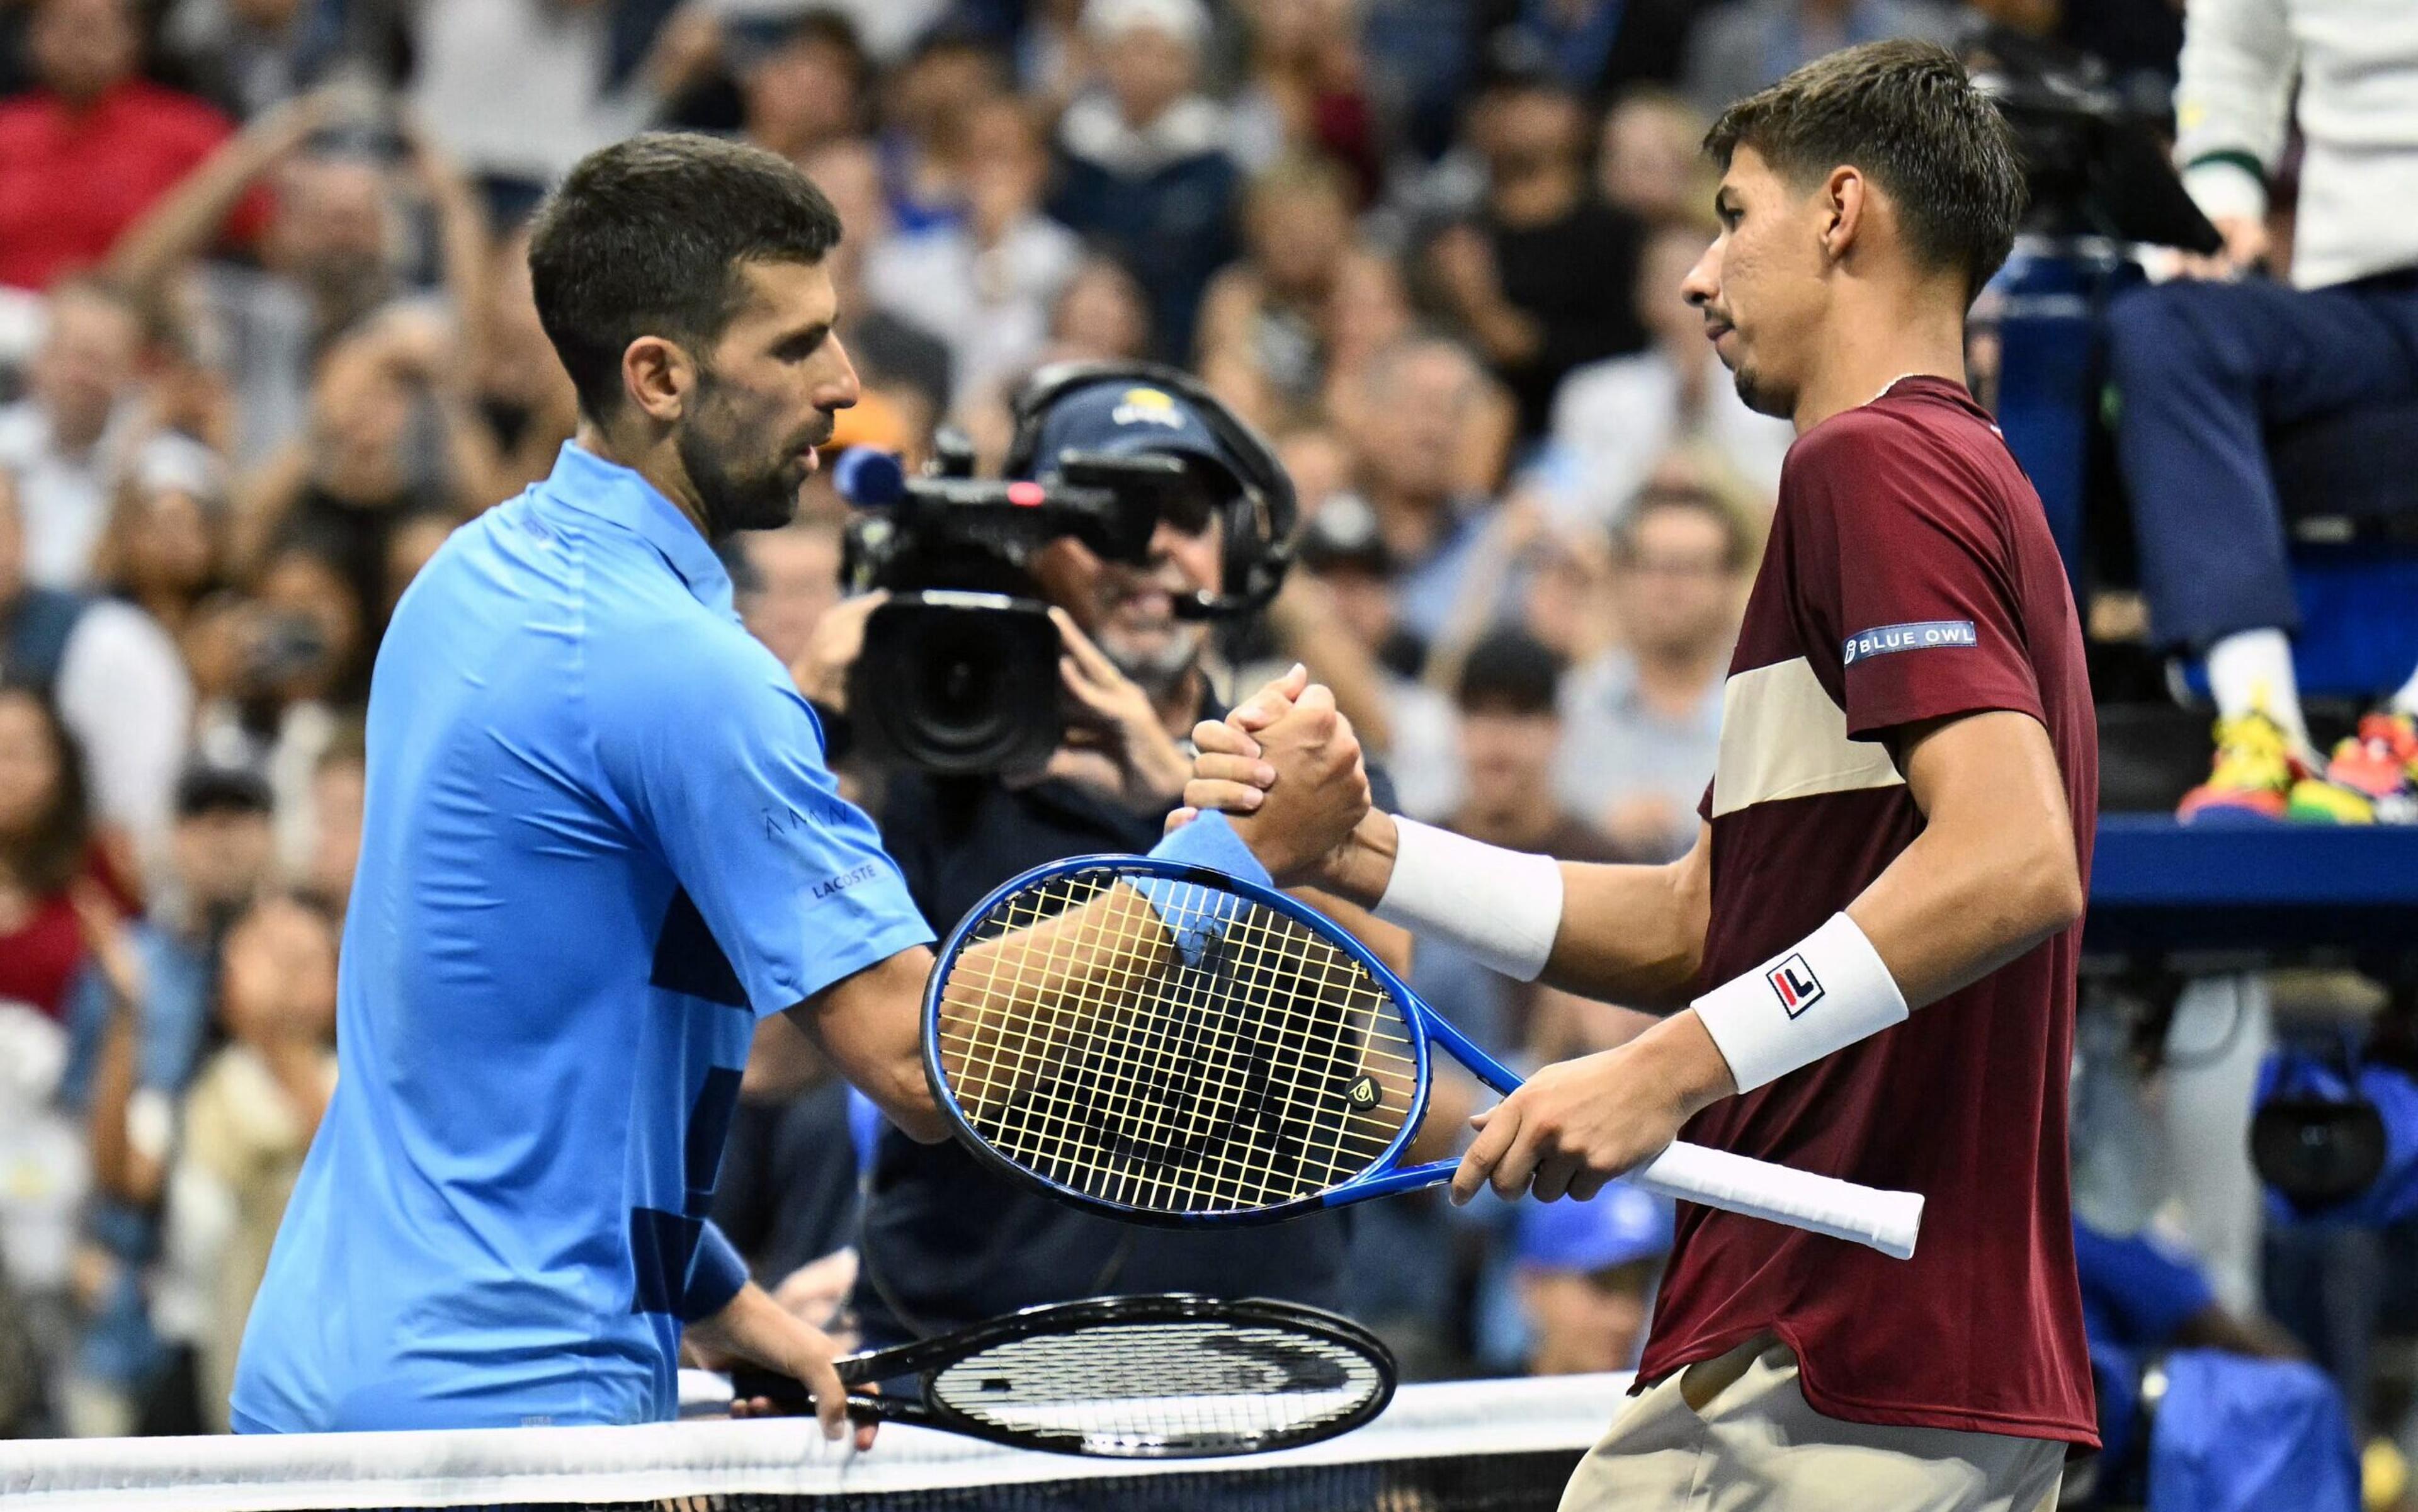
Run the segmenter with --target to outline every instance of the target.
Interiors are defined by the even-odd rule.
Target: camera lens
[[[930,593],[901,596],[874,612],[851,681],[851,705],[865,710],[865,734],[877,751],[929,771],[955,772],[994,771],[1036,767],[1047,761],[1060,734],[1057,696],[1058,633],[1042,604],[999,595]]]

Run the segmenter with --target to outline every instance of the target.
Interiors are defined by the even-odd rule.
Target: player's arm
[[[934,960],[928,947],[915,944],[830,985],[787,1011],[847,1081],[868,1096],[890,1122],[919,1142],[933,1143],[947,1138],[948,1127],[934,1102],[923,1067],[921,1047],[922,997]]]

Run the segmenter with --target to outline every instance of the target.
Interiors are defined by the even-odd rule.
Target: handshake
[[[1396,845],[1393,818],[1372,808],[1370,785],[1356,736],[1325,686],[1312,683],[1299,664],[1232,710],[1224,719],[1201,722],[1192,734],[1198,753],[1179,807],[1167,819],[1170,833],[1208,810],[1224,811],[1236,832],[1280,885],[1312,885],[1369,907],[1383,893]]]

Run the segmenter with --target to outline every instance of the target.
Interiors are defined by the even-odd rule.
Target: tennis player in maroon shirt
[[[1833,53],[1730,108],[1711,131],[1722,232],[1683,285],[1747,402],[1798,429],[1726,685],[1718,762],[1693,852],[1669,866],[1590,866],[1512,853],[1377,813],[1320,815],[1339,839],[1309,878],[1425,936],[1456,940],[1504,970],[1586,995],[1682,1009],[1622,1047],[1551,1066],[1479,1118],[1453,1192],[1584,1199],[1677,1138],[1928,1199],[1919,1250],[1911,1260],[1684,1203],[1633,1399],[1571,1480],[1564,1508],[2029,1512],[2053,1506],[2067,1447],[2097,1443],[2069,1218],[2066,1091],[2096,787],[2093,721],[2075,610],[2037,496],[1962,381],[1967,309],[2007,252],[2024,193],[2007,126],[1948,53],[1896,41]],[[1266,690],[1228,725],[1204,726],[1189,804],[1228,810],[1248,842],[1257,812],[1299,830],[1278,757],[1263,759],[1248,733],[1288,704],[1299,678]]]

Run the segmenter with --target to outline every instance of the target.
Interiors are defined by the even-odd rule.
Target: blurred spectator
[[[109,285],[84,278],[63,283],[49,299],[45,334],[29,370],[27,397],[0,410],[0,468],[16,473],[24,541],[23,571],[30,581],[44,588],[77,588],[90,582],[93,557],[108,520],[111,484],[134,423],[136,366],[142,344],[141,319],[128,298]]]
[[[475,405],[493,449],[495,472],[487,490],[495,501],[510,496],[549,473],[562,445],[576,430],[576,393],[543,331],[534,302],[528,262],[528,234],[525,227],[497,245],[483,287],[484,313],[471,323]]]
[[[1083,29],[1097,52],[1102,84],[1073,100],[1060,123],[1059,145],[1065,160],[1051,212],[1133,268],[1150,299],[1155,347],[1161,355],[1179,361],[1192,349],[1196,313],[1209,279],[1233,256],[1240,171],[1224,148],[1227,121],[1222,108],[1198,91],[1200,53],[1210,26],[1201,0],[1091,0],[1084,10]]]
[[[1319,400],[1325,374],[1321,328],[1334,295],[1335,277],[1354,241],[1347,185],[1339,170],[1322,160],[1293,158],[1265,170],[1251,181],[1245,206],[1246,257],[1220,272],[1209,287],[1201,318],[1199,368],[1211,387],[1252,421],[1271,430],[1303,419]]]
[[[1514,394],[1523,436],[1542,432],[1563,374],[1581,363],[1637,349],[1646,339],[1632,298],[1642,227],[1630,215],[1595,197],[1586,171],[1587,124],[1580,98],[1546,76],[1507,72],[1486,86],[1471,109],[1470,138],[1487,167],[1485,197],[1476,218],[1446,227],[1426,248],[1426,265],[1441,298]]]
[[[1605,201],[1658,229],[1677,222],[1703,229],[1709,241],[1714,181],[1701,145],[1708,124],[1681,96],[1658,88],[1642,88],[1627,92],[1604,115],[1597,161],[1597,189]]]
[[[348,727],[331,740],[317,760],[311,781],[311,836],[306,857],[295,873],[297,890],[341,923],[346,911],[359,858],[366,779],[365,746],[359,729]]]
[[[1155,344],[1150,308],[1140,282],[1126,266],[1107,256],[1088,257],[1066,284],[1051,313],[1049,359],[1131,359],[1145,357]]]
[[[176,432],[161,432],[143,443],[118,482],[108,530],[94,559],[97,585],[145,613],[173,638],[180,637],[197,603],[227,585],[230,568],[227,480],[218,459],[203,445]]]
[[[490,260],[483,211],[469,184],[412,116],[394,122],[404,152],[400,174],[358,150],[314,150],[313,144],[357,115],[360,96],[332,87],[314,92],[263,115],[215,155],[130,230],[111,256],[111,269],[130,290],[162,293],[208,245],[229,208],[253,186],[274,175],[279,191],[257,269],[216,261],[203,265],[195,283],[206,346],[222,354],[237,404],[234,458],[238,466],[256,467],[304,429],[318,362],[332,345],[405,295],[403,215],[395,190],[406,185],[434,210],[442,291],[455,319],[476,321],[483,308]]]
[[[85,955],[71,893],[80,882],[97,885],[124,911],[135,909],[136,892],[125,869],[111,859],[93,824],[77,744],[48,699],[22,686],[0,686],[0,1000],[24,1004],[55,1020],[62,1016],[69,985]]]
[[[740,576],[739,608],[747,629],[786,665],[794,664],[805,651],[818,621],[840,598],[841,530],[830,521],[803,519],[781,529],[747,532],[739,539],[745,571]]]
[[[1621,848],[1641,859],[1671,859],[1692,846],[1700,823],[1695,808],[1715,768],[1727,659],[1742,606],[1741,589],[1756,546],[1745,521],[1713,496],[1695,491],[1651,491],[1640,496],[1614,528],[1612,598],[1622,644],[1571,675],[1566,689],[1567,733],[1558,772],[1561,802],[1595,819]]]
[[[944,338],[951,347],[951,374],[958,392],[994,385],[1029,371],[1047,340],[1049,309],[1083,257],[1081,244],[1071,231],[1039,211],[1049,166],[1042,131],[1022,101],[1000,95],[970,106],[963,120],[960,177],[965,208],[959,218],[871,242],[863,254],[865,294],[877,306]]]
[[[1639,81],[1667,84],[1677,77],[1690,27],[1703,7],[1702,0],[1483,0],[1479,23],[1494,52],[1517,49],[1572,92],[1599,99]]]
[[[128,920],[97,890],[84,889],[74,898],[91,961],[73,985],[69,1011],[73,1051],[60,1092],[63,1104],[86,1115],[99,1205],[87,1215],[77,1264],[77,1298],[88,1321],[68,1396],[69,1421],[78,1432],[197,1431],[190,1408],[167,1422],[153,1418],[144,1407],[170,1366],[148,1312],[150,1267],[158,1247],[157,1214],[175,1123],[175,1109],[203,1056],[221,939],[270,876],[269,795],[264,783],[248,772],[195,767],[180,779],[162,900],[147,919]]]
[[[89,794],[94,816],[131,841],[136,855],[146,858],[165,833],[171,784],[181,761],[192,702],[191,691],[175,644],[142,609],[131,603],[27,584],[23,569],[23,535],[16,490],[8,473],[0,469],[0,676],[54,701],[60,719],[85,755],[78,777]]]
[[[1454,620],[1492,501],[1466,489],[1460,467],[1460,447],[1482,404],[1484,375],[1464,348],[1442,338],[1412,337],[1372,358],[1362,374],[1357,418],[1360,491],[1374,512],[1386,550],[1400,566],[1395,596],[1400,625],[1424,646],[1431,646]]]
[[[843,239],[823,259],[837,297],[838,330],[867,391],[884,393],[902,389],[914,390],[920,408],[931,416],[945,413],[955,388],[952,357],[948,344],[918,322],[884,306],[865,288],[865,267],[894,233],[889,208],[882,192],[880,163],[873,148],[859,140],[845,140],[819,150],[802,166],[837,210],[844,229]]]
[[[580,157],[649,126],[663,104],[703,76],[719,55],[719,31],[709,7],[698,3],[673,13],[651,0],[419,0],[414,8],[412,105],[484,189],[500,222],[515,222]]]
[[[247,480],[237,495],[234,542],[239,570],[256,571],[268,553],[289,542],[305,541],[343,571],[362,613],[382,620],[402,585],[389,582],[393,536],[408,520],[430,512],[460,519],[493,500],[493,445],[467,395],[468,374],[458,360],[448,323],[423,311],[397,310],[338,344],[316,371],[307,435],[289,443]]]
[[[1689,40],[1684,77],[1687,96],[1706,118],[1716,116],[1731,102],[1775,82],[1803,64],[1845,47],[1892,38],[1910,38],[1948,45],[1960,31],[1952,8],[1924,0],[1727,0],[1697,22]]]
[[[1416,327],[1400,267],[1392,258],[1361,248],[1345,252],[1337,266],[1320,324],[1326,371],[1320,403],[1327,418],[1347,436],[1364,435],[1368,372],[1376,358],[1413,335]],[[1459,446],[1454,486],[1468,493],[1490,493],[1502,480],[1517,425],[1516,408],[1507,391],[1490,381],[1480,385]]]
[[[1632,1185],[1615,1183],[1590,1200],[1520,1204],[1515,1228],[1515,1283],[1529,1338],[1528,1370],[1537,1375],[1612,1371],[1633,1367],[1645,1336],[1655,1282],[1675,1238],[1672,1205]]]
[[[885,130],[881,139],[882,179],[890,219],[899,230],[912,233],[958,220],[964,211],[967,128],[972,108],[1004,92],[1001,59],[987,44],[965,31],[948,26],[926,38],[892,77],[885,93]]]
[[[0,101],[0,283],[41,291],[63,274],[100,261],[123,229],[213,150],[231,130],[225,118],[207,103],[139,78],[141,34],[131,0],[33,0],[28,43],[38,87],[25,96]],[[262,206],[253,205],[236,228],[246,237],[257,232]]]
[[[1247,172],[1260,174],[1291,156],[1331,160],[1349,175],[1350,203],[1357,208],[1373,203],[1382,185],[1383,156],[1375,108],[1368,91],[1357,27],[1358,0],[1250,0],[1244,8],[1249,43],[1248,74],[1233,102],[1228,129],[1228,147]]]
[[[199,1407],[207,1431],[227,1432],[227,1403],[242,1333],[291,1189],[334,1087],[338,938],[325,913],[294,896],[269,896],[253,905],[230,930],[223,948],[219,998],[219,1019],[230,1041],[207,1062],[184,1098],[168,1192],[168,1253],[207,1320],[195,1336]]]
[[[160,31],[162,49],[197,90],[237,120],[248,120],[306,89],[346,54],[348,22],[345,5],[337,0],[172,0]]]
[[[831,9],[813,9],[766,25],[741,51],[738,71],[743,133],[748,140],[794,161],[802,161],[818,149],[859,132],[864,121],[870,64],[854,26],[844,16]]]
[[[1653,344],[1645,351],[1583,366],[1568,374],[1553,404],[1550,446],[1532,472],[1558,523],[1598,527],[1615,517],[1645,483],[1659,461],[1676,450],[1694,445],[1740,476],[1760,497],[1776,498],[1781,466],[1796,434],[1789,420],[1755,414],[1737,395],[1732,377],[1706,338],[1704,318],[1679,294],[1679,284],[1704,252],[1706,238],[1697,230],[1675,224],[1650,235],[1639,265],[1635,295]]]

